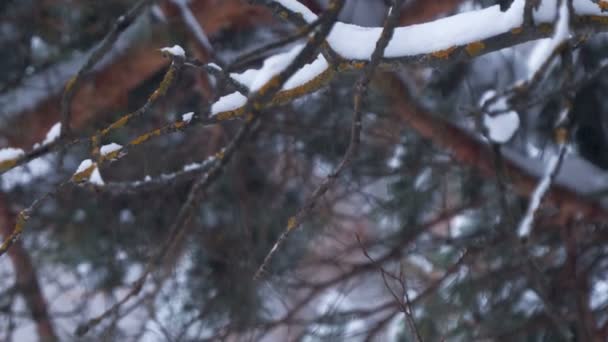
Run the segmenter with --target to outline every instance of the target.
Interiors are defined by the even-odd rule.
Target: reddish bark
[[[52,322],[48,314],[47,303],[41,289],[35,268],[29,255],[22,245],[21,241],[17,240],[8,251],[8,254],[13,266],[15,272],[17,289],[24,299],[27,307],[35,324],[40,341],[47,342],[58,341]],[[8,204],[4,194],[0,194],[0,236],[5,237],[10,235],[15,224],[15,214],[8,209]]]
[[[440,1],[418,0],[411,3],[404,8],[400,20],[400,26],[404,26],[426,22],[435,19],[440,15],[455,10],[455,8],[463,2],[463,0],[444,0]]]
[[[455,160],[475,168],[484,176],[493,177],[497,175],[494,165],[494,155],[488,145],[474,138],[460,128],[434,115],[416,103],[402,81],[394,74],[384,73],[382,87],[391,100],[394,109],[398,116],[410,127],[415,130],[422,136],[430,140],[437,146],[450,152]],[[565,222],[569,219],[576,220],[580,219],[592,221],[608,219],[608,214],[599,204],[581,196],[575,192],[562,186],[553,185],[548,192],[544,201],[559,210],[558,221]],[[521,196],[529,196],[535,189],[539,181],[537,177],[531,175],[509,160],[504,160],[504,172],[513,191]]]
[[[111,112],[117,108],[124,108],[127,98],[127,94],[159,71],[167,65],[167,61],[157,52],[158,48],[170,43],[156,40],[166,28],[160,27],[158,32],[149,35],[152,39],[142,42],[128,50],[125,54],[89,78],[76,93],[73,103],[73,111],[72,126],[77,129],[96,118],[101,114]],[[256,24],[272,21],[272,14],[262,6],[252,6],[238,0],[198,0],[190,3],[191,10],[208,35],[212,36],[223,30],[230,29],[242,30]],[[53,124],[59,121],[60,95],[53,96],[42,102],[34,109],[15,115],[16,120],[7,125],[11,130],[7,135],[9,145],[28,149],[35,143],[40,141]],[[176,20],[181,20],[177,11],[170,6],[165,6],[169,23]]]

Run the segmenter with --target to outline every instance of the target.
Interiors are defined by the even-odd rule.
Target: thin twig
[[[156,0],[139,0],[132,8],[128,10],[126,14],[119,17],[114,24],[111,30],[106,35],[103,40],[95,50],[91,54],[85,63],[80,69],[77,74],[70,79],[65,86],[61,101],[61,123],[62,127],[61,134],[61,138],[70,137],[71,133],[70,120],[71,122],[71,103],[74,95],[83,78],[110,49],[121,33],[129,27],[132,22],[136,19],[143,10],[145,8]]]
[[[362,125],[362,98],[372,77],[375,70],[379,63],[385,48],[392,37],[394,29],[398,22],[398,17],[399,11],[395,10],[391,7],[387,16],[382,33],[377,42],[370,61],[367,65],[355,88],[354,103],[354,111],[351,129],[350,141],[346,151],[342,159],[334,171],[328,175],[320,185],[316,188],[311,196],[296,214],[289,219],[286,228],[281,234],[272,247],[257,270],[254,275],[254,279],[259,279],[267,266],[278,249],[285,242],[292,231],[298,228],[313,209],[320,198],[330,189],[344,169],[349,165],[356,154],[360,143],[360,136]],[[397,5],[401,4],[402,0],[396,0]]]

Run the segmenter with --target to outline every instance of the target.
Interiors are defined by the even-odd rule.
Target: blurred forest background
[[[269,1],[212,0],[104,1],[72,0],[1,0],[0,15],[0,146],[24,149],[26,158],[16,165],[1,165],[0,234],[4,243],[18,226],[24,230],[0,258],[0,340],[5,341],[508,341],[608,341],[608,123],[605,62],[608,52],[605,20],[594,27],[574,31],[569,50],[558,55],[535,85],[509,98],[508,107],[518,113],[521,124],[514,137],[502,145],[488,143],[480,128],[480,97],[488,90],[506,92],[529,74],[529,62],[541,37],[551,37],[552,28],[527,27],[517,40],[507,37],[474,59],[457,54],[428,63],[403,63],[394,68],[378,68],[363,101],[361,143],[350,163],[289,234],[255,280],[254,275],[274,245],[342,159],[351,139],[354,86],[361,72],[353,69],[339,74],[321,89],[265,109],[224,160],[224,152],[247,122],[240,119],[211,124],[193,122],[188,128],[169,126],[191,111],[199,121],[211,104],[231,88],[203,64],[213,62],[225,66],[238,59],[237,71],[260,67],[265,58],[290,46],[290,40],[242,59],[246,53],[298,33],[302,24],[278,14]],[[113,142],[125,146],[136,137],[162,127],[172,128],[124,152],[117,160],[98,165],[104,184],[69,181],[82,160],[95,157],[90,144],[72,142],[90,137],[122,117],[141,108],[162,83],[172,59],[158,50],[177,43],[185,49],[187,63],[176,72],[172,85],[144,113],[120,128],[101,136],[101,145]],[[562,164],[533,220],[532,233],[521,240],[516,229],[549,160],[565,142],[554,137],[563,99],[567,97],[571,109]],[[499,4],[493,0],[405,0],[399,10],[398,27],[415,24]],[[391,0],[347,0],[338,20],[363,26],[382,26]],[[99,59],[73,85],[69,82],[110,31],[118,34]],[[313,12],[323,14],[329,1],[299,0]],[[52,140],[67,106],[71,113],[69,130],[63,125],[61,138]],[[208,176],[208,182],[191,206],[185,206],[194,187]],[[192,218],[175,222],[182,210],[189,210]],[[135,5],[138,12],[120,20]]]

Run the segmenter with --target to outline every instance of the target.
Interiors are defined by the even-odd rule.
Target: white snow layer
[[[498,5],[458,14],[426,23],[396,28],[392,38],[384,52],[385,58],[394,58],[432,53],[456,46],[462,46],[505,33],[522,26],[525,0],[515,0],[507,12],[501,12]],[[359,60],[369,60],[382,31],[381,27],[368,28],[337,21],[326,39],[332,49],[346,59]],[[230,77],[255,92],[262,87],[274,76],[283,71],[293,60],[303,48],[304,44],[299,44],[286,51],[267,58],[259,70],[252,69],[239,73],[232,73]],[[310,81],[328,69],[329,65],[321,54],[313,62],[302,67],[283,85],[283,90],[293,89]],[[493,127],[502,127],[496,137],[499,142],[509,138],[519,126],[519,119],[514,111],[504,115],[488,119],[487,124]],[[238,92],[220,98],[212,107],[211,116],[221,112],[238,108],[235,103],[246,104],[246,98]],[[544,0],[540,8],[533,13],[536,24],[553,22],[556,15],[557,0]],[[318,19],[316,15],[297,0],[273,0],[289,10],[302,16],[305,21],[311,23]],[[578,15],[603,15],[599,8],[588,0],[575,0],[574,9]],[[561,16],[556,33],[557,38],[566,39],[569,33],[567,14]]]
[[[0,162],[5,162],[3,161],[12,160],[18,158],[24,155],[24,151],[22,149],[16,148],[6,147],[8,148],[4,148],[0,149]]]
[[[256,91],[267,83],[272,78],[284,70],[294,59],[304,46],[303,44],[298,44],[288,51],[270,57],[264,61],[262,68],[258,69],[250,69],[240,73],[231,73],[230,76],[235,80],[248,88],[252,91]],[[283,86],[281,90],[287,90],[295,88],[308,82],[324,72],[330,66],[325,59],[320,53],[313,62],[303,66],[288,79]]]
[[[487,111],[490,113],[484,113],[483,122],[488,131],[488,135],[491,140],[497,143],[505,143],[510,140],[519,127],[520,121],[518,114],[514,111],[508,109],[508,105],[504,97],[500,97],[488,106]],[[495,90],[489,90],[483,94],[480,100],[480,106],[484,106],[487,101],[496,95]],[[502,112],[495,115],[489,115],[493,112]]]
[[[536,44],[535,47],[530,54],[528,61],[528,69],[529,77],[532,77],[547,60],[551,56],[553,52],[559,45],[570,37],[569,18],[569,12],[567,4],[567,1],[563,1],[559,11],[559,17],[554,19],[557,19],[554,35],[550,38],[543,39]],[[558,6],[556,2],[554,6]],[[541,11],[543,8],[539,8]]]
[[[101,146],[100,150],[100,154],[103,156],[110,154],[119,150],[122,149],[122,145],[117,144],[118,143],[112,143]]]
[[[455,46],[461,46],[478,41],[507,32],[522,25],[525,0],[515,0],[507,12],[501,12],[498,5],[493,6],[478,10],[458,14],[426,23],[396,28],[393,37],[386,48],[384,56],[388,58],[394,58],[435,52]],[[381,27],[367,28],[355,25],[337,22],[334,26],[327,39],[332,49],[345,58],[359,60],[369,60],[382,30]],[[557,0],[543,0],[539,9],[534,12],[535,23],[549,23],[555,19]],[[294,12],[300,14],[309,24],[316,20],[317,16],[296,0],[273,0]],[[597,5],[588,0],[574,0],[574,8],[577,15],[604,15]]]
[[[251,83],[246,85],[252,91],[256,91],[263,87],[269,80],[286,69],[289,65],[296,57],[304,47],[304,44],[298,44],[286,52],[280,53],[270,57],[265,60],[261,69],[258,70],[255,74],[255,78],[250,79]]]
[[[262,68],[258,69],[250,69],[240,73],[231,73],[230,76],[236,81],[250,89],[250,91],[257,91],[275,76],[285,70],[302,49],[304,45],[299,43],[286,52],[275,55],[268,58],[264,61]],[[320,53],[312,62],[303,66],[290,77],[282,86],[282,90],[288,90],[296,88],[309,82],[323,73],[329,68],[329,64]],[[240,107],[246,103],[247,99],[244,95],[239,92],[235,92],[219,98],[211,107],[211,116],[215,115],[219,113],[236,109]]]
[[[219,113],[234,110],[246,104],[247,98],[239,92],[236,92],[229,94],[222,97],[212,105],[211,110],[211,117]]]
[[[551,175],[555,170],[558,165],[559,155],[554,155],[550,159],[546,168],[544,176],[535,189],[528,206],[525,216],[521,221],[518,228],[518,235],[521,237],[525,237],[529,235],[531,231],[535,212],[536,212],[544,195],[548,189],[551,183]]]
[[[80,164],[74,174],[78,174],[86,170],[93,165],[93,163],[91,159],[84,159]]]
[[[180,46],[179,45],[175,45],[172,47],[167,47],[161,48],[161,52],[167,53],[173,56],[184,57],[185,57],[185,53],[184,49]]]

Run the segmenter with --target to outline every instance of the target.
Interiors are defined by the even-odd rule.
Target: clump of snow
[[[172,56],[179,57],[185,57],[185,53],[184,49],[180,46],[179,45],[175,45],[172,47],[165,47],[161,49],[161,52],[168,54]]]
[[[182,114],[182,121],[188,123],[190,123],[193,117],[194,113],[195,112],[187,112],[189,113]]]
[[[75,172],[74,175],[78,174],[90,168],[93,164],[93,163],[91,159],[86,159],[82,161]]]
[[[500,114],[495,116],[485,115],[484,118],[484,125],[487,127],[490,139],[498,143],[504,143],[510,140],[519,127],[519,117],[516,112],[510,111],[505,114]]]
[[[18,158],[24,155],[25,154],[23,150],[18,148],[14,148],[9,147],[0,149],[0,163],[9,160],[13,160]]]
[[[247,98],[239,92],[235,92],[230,94],[229,94],[222,97],[211,106],[211,117],[219,113],[234,110],[246,104]]]
[[[93,169],[87,180],[92,184],[101,185],[105,184],[102,178],[96,163],[95,163],[90,159],[84,159],[80,164],[74,174],[74,178],[80,174],[92,168]],[[80,180],[85,180],[81,178]]]
[[[496,143],[504,143],[510,140],[519,127],[520,121],[518,114],[512,110],[508,110],[508,105],[506,100],[504,97],[500,97],[487,106],[483,119],[483,124],[487,129],[489,138]],[[496,96],[496,92],[493,90],[489,90],[483,94],[480,100],[480,106],[485,106],[487,101]],[[491,114],[493,112],[500,112],[497,114],[493,115],[489,115],[488,112]]]
[[[117,144],[112,142],[112,143],[104,145],[100,148],[100,154],[103,156],[105,156],[115,152],[121,149],[122,149],[122,145]]]
[[[61,132],[61,122],[56,122],[47,133],[45,138],[42,143],[42,146],[44,146],[52,143],[57,140],[60,136]]]
[[[89,182],[93,184],[100,185],[104,185],[105,183],[102,178],[98,168],[96,165],[95,167],[89,178]]]

